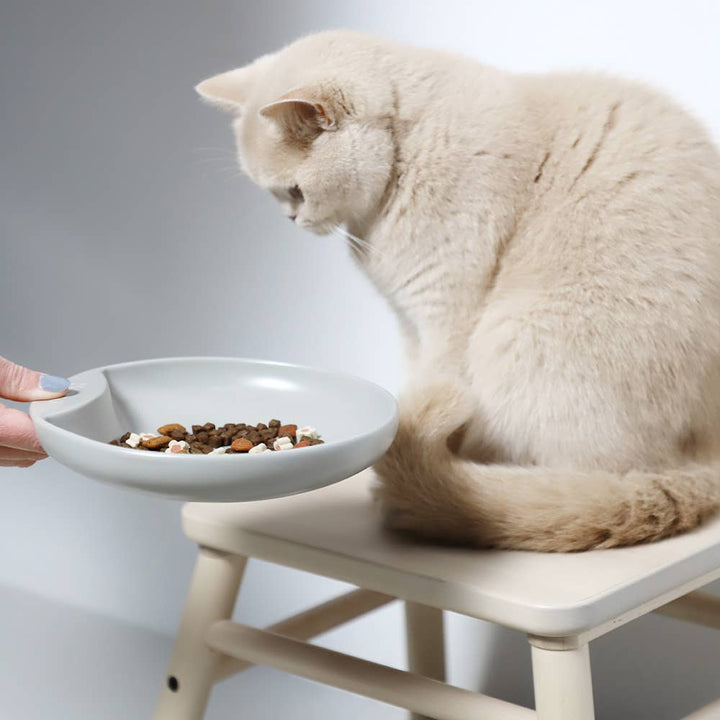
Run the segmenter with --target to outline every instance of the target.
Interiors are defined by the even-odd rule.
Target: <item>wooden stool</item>
[[[201,547],[185,609],[154,720],[202,720],[212,684],[258,663],[409,709],[413,717],[446,720],[592,720],[594,716],[588,642],[652,611],[720,629],[720,600],[694,591],[720,577],[720,517],[688,535],[645,546],[574,554],[548,554],[510,551],[483,551],[425,545],[383,530],[370,496],[371,470],[340,483],[303,495],[259,502],[226,504],[190,503],[183,507],[184,532]],[[525,631],[531,645],[536,711],[444,683],[443,609]],[[361,588],[261,630],[230,621],[246,561],[250,556],[352,583]],[[312,645],[305,641],[397,598],[405,602],[409,673]],[[719,701],[684,719],[700,720],[720,717]]]

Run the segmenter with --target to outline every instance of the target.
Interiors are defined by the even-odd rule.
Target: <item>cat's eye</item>
[[[294,201],[301,202],[305,199],[302,192],[298,185],[295,185],[288,189],[288,194]]]

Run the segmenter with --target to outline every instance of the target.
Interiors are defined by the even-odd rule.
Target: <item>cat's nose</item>
[[[297,214],[292,215],[288,216],[290,220],[294,222],[296,220]]]

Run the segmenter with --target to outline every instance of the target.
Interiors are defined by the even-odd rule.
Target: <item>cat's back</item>
[[[535,121],[543,126],[543,141],[550,156],[546,161],[548,179],[554,179],[554,189],[571,197],[580,183],[594,193],[613,188],[618,189],[618,182],[648,180],[657,191],[661,180],[674,180],[674,195],[686,185],[693,186],[701,193],[716,193],[720,187],[720,155],[702,124],[668,95],[641,83],[605,75],[556,73],[542,76],[519,76],[517,80],[536,114]]]
[[[583,75],[550,75],[523,79],[543,129],[534,168],[530,168],[528,200],[508,241],[495,283],[486,300],[481,329],[487,339],[488,328],[514,322],[517,331],[541,322],[555,342],[553,353],[596,357],[602,347],[624,348],[637,359],[647,353],[672,356],[678,373],[691,356],[695,367],[716,363],[720,348],[720,156],[700,123],[673,101],[646,86],[612,78]]]
[[[580,74],[558,74],[517,79],[535,111],[534,121],[541,126],[533,167],[527,168],[530,188],[515,238],[508,248],[510,261],[515,253],[525,266],[535,265],[541,287],[556,286],[566,267],[572,283],[580,267],[597,277],[608,273],[626,284],[641,275],[654,276],[658,284],[678,280],[672,274],[681,259],[686,283],[691,277],[707,286],[720,282],[720,155],[705,129],[695,118],[666,95],[638,83],[609,77]]]
[[[661,457],[681,433],[683,423],[695,424],[699,437],[716,438],[720,384],[720,159],[706,131],[691,115],[662,94],[631,82],[585,74],[519,78],[536,113],[532,120],[540,128],[537,150],[527,171],[528,198],[506,243],[494,283],[486,298],[467,350],[477,392],[489,416],[503,416],[507,432],[498,424],[499,445],[514,448],[510,456],[544,461],[568,456],[567,437],[577,437],[578,462],[588,462],[587,451],[600,437],[608,442],[597,456],[606,467],[615,462],[624,467],[637,462],[636,450],[622,438],[635,438],[647,450],[644,458]],[[544,419],[528,431],[527,420],[540,407],[553,407],[552,424],[557,430],[557,446],[547,455],[549,445],[535,444],[550,424]],[[518,378],[524,378],[526,392],[513,394],[511,404],[501,405]],[[578,410],[598,425],[579,430]],[[528,437],[525,447],[516,438]]]

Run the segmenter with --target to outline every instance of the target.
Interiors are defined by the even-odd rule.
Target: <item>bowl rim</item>
[[[380,433],[384,433],[387,427],[398,424],[398,400],[389,390],[370,380],[350,373],[324,369],[288,362],[243,357],[221,356],[171,356],[167,357],[144,359],[106,365],[87,369],[70,376],[72,390],[73,379],[85,374],[96,373],[102,376],[103,381],[107,384],[107,378],[104,373],[108,370],[138,366],[158,365],[169,362],[181,364],[196,362],[231,362],[290,368],[297,369],[315,374],[330,376],[363,384],[382,395],[391,402],[392,412],[377,425],[374,429],[346,439],[303,448],[305,458],[309,451],[320,452],[328,452],[332,449],[340,449],[347,445]],[[111,445],[107,442],[92,439],[61,427],[49,420],[47,416],[59,415],[81,409],[82,405],[63,411],[60,407],[54,413],[49,403],[62,401],[66,396],[49,400],[38,400],[30,403],[29,414],[36,427],[40,425],[60,437],[72,438],[72,442],[97,449],[104,446],[108,452],[128,453],[128,448]],[[216,461],[221,458],[237,462],[237,455],[250,457],[249,453],[221,454],[211,455],[169,454],[159,453],[141,453],[144,458],[178,456],[195,459],[192,461]],[[273,452],[272,455],[285,456],[280,452]],[[96,395],[87,397],[87,402],[91,401]]]

